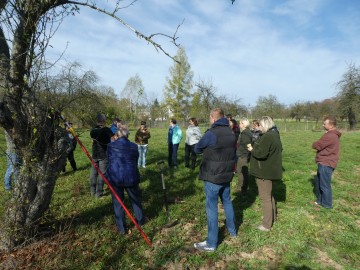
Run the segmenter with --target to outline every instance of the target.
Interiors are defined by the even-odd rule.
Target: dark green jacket
[[[249,156],[249,152],[247,149],[247,145],[252,143],[252,134],[249,128],[245,128],[247,129],[242,130],[239,137],[237,144],[237,148],[236,153],[237,156],[242,158],[247,157]]]
[[[255,143],[251,152],[250,169],[250,174],[254,175],[257,178],[269,180],[278,180],[282,179],[282,146],[279,133],[275,129],[271,128],[258,139]]]

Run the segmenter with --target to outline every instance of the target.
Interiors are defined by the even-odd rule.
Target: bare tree
[[[192,100],[192,105],[190,113],[191,116],[198,118],[198,120],[207,122],[209,114],[211,110],[215,105],[217,101],[216,91],[218,90],[216,88],[213,84],[211,78],[206,81],[202,79],[198,79],[200,80],[196,84],[195,82],[196,89],[193,95]]]
[[[0,104],[0,125],[10,134],[17,148],[17,153],[23,161],[20,170],[11,201],[5,207],[6,211],[1,221],[0,242],[0,249],[10,249],[25,240],[36,228],[44,213],[49,207],[57,177],[65,161],[66,144],[64,138],[64,130],[60,126],[59,113],[46,100],[38,98],[36,91],[36,86],[39,79],[45,73],[48,66],[44,66],[47,47],[59,24],[67,15],[75,15],[81,6],[93,9],[105,15],[110,16],[136,34],[140,39],[144,39],[157,49],[173,59],[160,45],[154,41],[154,37],[161,35],[168,37],[176,45],[176,33],[172,36],[157,34],[146,36],[129,25],[116,14],[122,9],[121,0],[109,1],[82,0],[77,1],[63,0],[0,0],[0,88],[3,100]],[[105,9],[111,5],[113,5],[111,10]],[[104,8],[99,7],[103,4]]]
[[[343,78],[337,84],[339,89],[338,98],[340,104],[340,108],[339,106],[341,116],[348,119],[350,130],[352,130],[356,128],[357,121],[357,117],[360,113],[360,67],[357,67],[353,64],[349,64],[347,72],[343,74]]]

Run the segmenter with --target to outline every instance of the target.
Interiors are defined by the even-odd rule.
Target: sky
[[[194,82],[204,81],[211,82],[216,89],[216,94],[239,99],[243,105],[255,106],[259,97],[276,96],[279,102],[285,105],[308,101],[319,101],[336,96],[338,90],[336,84],[347,70],[349,64],[360,65],[360,0],[236,0],[232,5],[230,0],[138,0],[130,6],[119,11],[118,16],[134,28],[146,35],[161,33],[172,36],[181,24],[177,32],[177,42],[185,48],[189,63],[194,74]],[[112,87],[119,97],[128,79],[138,74],[142,80],[146,92],[149,98],[162,100],[164,87],[169,74],[169,68],[175,64],[171,59],[137,36],[113,18],[81,6],[80,13],[66,18],[51,41],[51,47],[48,53],[48,59],[56,59],[64,52],[63,62],[79,61],[85,70],[93,70],[101,79],[100,84]],[[153,39],[160,44],[170,55],[176,55],[177,49],[166,37],[157,36]],[[111,7],[113,0],[96,1]],[[131,2],[124,0],[123,7]]]

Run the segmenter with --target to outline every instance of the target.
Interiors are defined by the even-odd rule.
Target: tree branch
[[[159,43],[155,42],[152,38],[157,35],[161,35],[167,37],[171,39],[173,44],[177,47],[181,46],[175,42],[179,38],[176,35],[179,28],[183,22],[179,25],[178,26],[173,36],[168,35],[160,33],[154,34],[147,36],[134,28],[122,19],[115,14],[119,9],[121,9],[118,5],[118,1],[113,12],[110,12],[102,8],[97,7],[95,3],[94,4],[87,2],[67,1],[68,4],[71,4],[83,6],[90,8],[99,12],[107,15],[113,18],[130,30],[135,33],[138,38],[146,40],[149,43],[154,46],[154,48],[158,51],[162,51],[163,53],[174,61],[180,64],[176,58],[172,56],[164,49],[162,47]],[[129,6],[134,4],[137,0],[134,0],[133,2],[128,5]]]

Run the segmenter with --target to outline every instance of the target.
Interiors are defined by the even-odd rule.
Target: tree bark
[[[354,130],[356,127],[356,123],[357,123],[355,114],[352,109],[351,107],[349,110],[348,116],[349,124],[349,128],[350,130]]]
[[[11,199],[4,205],[5,213],[1,218],[0,241],[0,249],[11,249],[33,234],[41,218],[49,206],[58,174],[65,163],[67,143],[65,139],[65,130],[59,126],[59,121],[56,114],[36,99],[33,90],[28,86],[29,71],[32,67],[31,48],[37,25],[42,13],[26,5],[19,7],[25,8],[19,14],[19,20],[15,28],[12,43],[11,51],[4,37],[3,29],[0,28],[0,83],[3,100],[0,104],[0,124],[10,135],[16,147],[16,153],[22,161],[22,165],[17,165],[20,173],[14,187]]]

